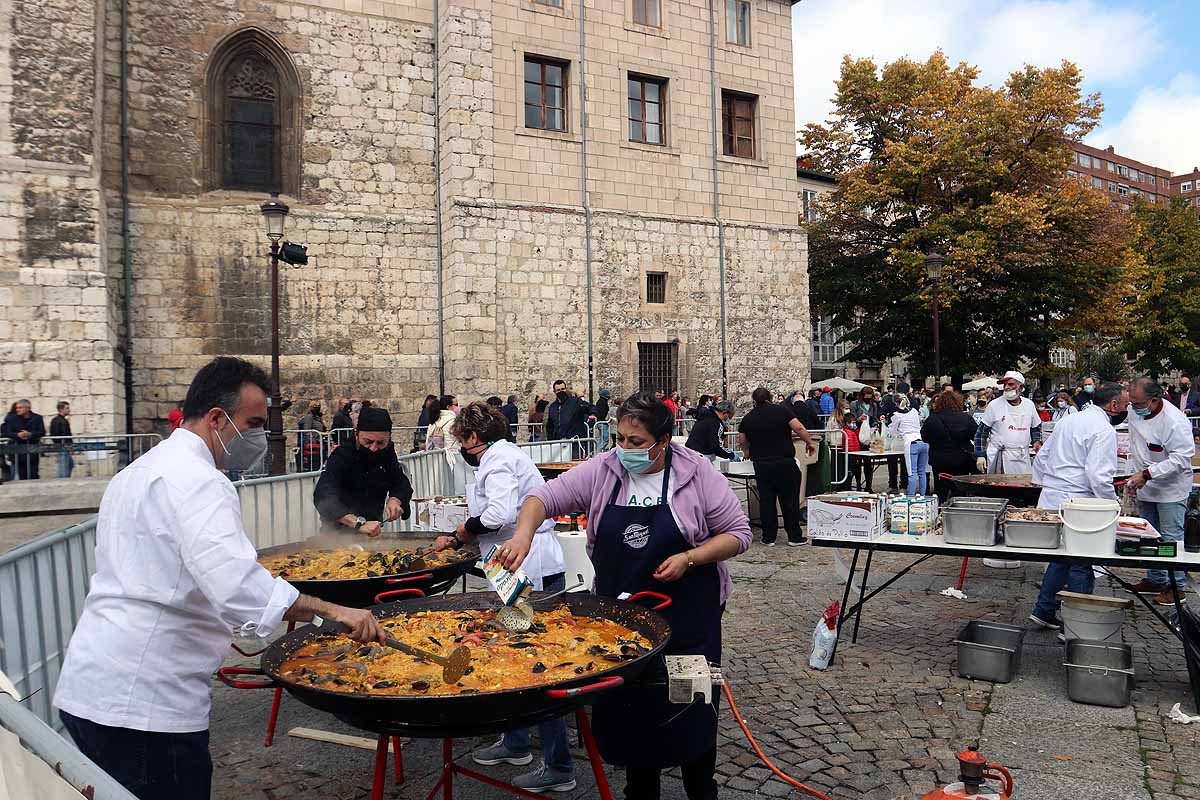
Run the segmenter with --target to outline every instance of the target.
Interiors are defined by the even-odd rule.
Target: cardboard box
[[[879,537],[887,530],[886,515],[886,497],[882,495],[847,492],[814,496],[807,501],[809,535],[815,538],[860,541],[871,541]]]

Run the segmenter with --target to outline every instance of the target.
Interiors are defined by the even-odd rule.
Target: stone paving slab
[[[1016,570],[992,570],[971,562],[964,601],[937,594],[955,581],[961,561],[934,557],[870,602],[855,645],[845,630],[834,666],[821,673],[806,665],[813,627],[825,606],[843,592],[831,552],[822,548],[755,547],[734,563],[735,589],[724,619],[724,672],[743,715],[765,751],[783,770],[840,800],[913,800],[958,778],[955,753],[978,741],[988,759],[1016,767],[1019,800],[1055,800],[1079,797],[1120,800],[1177,800],[1200,797],[1200,725],[1182,726],[1166,721],[1166,711],[1179,700],[1190,710],[1185,666],[1179,644],[1141,607],[1129,613],[1124,633],[1135,652],[1139,678],[1131,710],[1099,709],[1072,703],[1066,698],[1061,646],[1049,632],[1030,631],[1018,679],[1002,687],[957,677],[954,638],[965,623],[976,618],[1021,625],[1034,603],[1043,567],[1033,563]],[[261,739],[271,692],[236,692],[220,686],[214,692],[212,739],[216,765],[215,800],[297,797],[366,798],[373,752],[287,738],[285,730],[299,725],[352,732],[332,718],[285,697],[276,746],[264,751]],[[804,796],[775,779],[748,748],[727,707],[721,709],[717,774],[723,799]],[[433,784],[440,755],[438,743],[417,740],[405,748],[409,782],[386,793],[392,799],[424,798]],[[905,556],[882,554],[873,561],[871,587],[910,563]],[[566,800],[597,796],[586,762],[579,761],[578,786]],[[456,796],[465,800],[506,796],[473,783],[458,783]],[[664,778],[664,798],[684,797],[677,777]],[[617,797],[621,797],[621,771],[608,769]],[[455,751],[463,760],[474,743],[461,741]],[[1098,591],[1113,591],[1106,579],[1098,582]]]

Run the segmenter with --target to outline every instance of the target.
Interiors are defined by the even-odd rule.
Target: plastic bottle
[[[829,665],[838,634],[837,625],[840,609],[840,603],[836,601],[825,610],[814,631],[812,648],[809,661],[810,667],[820,670],[826,669]]]
[[[1185,525],[1184,548],[1187,553],[1200,553],[1200,494],[1194,491],[1189,495],[1188,508],[1185,519]]]

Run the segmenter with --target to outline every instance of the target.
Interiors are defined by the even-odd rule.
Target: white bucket
[[[1073,498],[1065,501],[1059,510],[1059,517],[1063,525],[1063,544],[1066,551],[1073,555],[1114,556],[1115,550],[1117,520],[1122,514],[1119,501],[1094,498]]]
[[[1125,614],[1125,608],[1101,608],[1085,605],[1076,605],[1065,599],[1060,607],[1060,614],[1064,627],[1065,639],[1082,639],[1118,643],[1122,641],[1121,632]]]

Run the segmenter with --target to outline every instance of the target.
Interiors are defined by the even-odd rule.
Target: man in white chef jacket
[[[1160,384],[1149,378],[1138,378],[1130,386],[1130,412],[1127,419],[1130,435],[1130,453],[1136,472],[1129,480],[1129,487],[1137,493],[1138,513],[1159,531],[1163,539],[1183,543],[1187,499],[1193,487],[1192,458],[1196,452],[1190,419],[1180,409],[1165,399],[1165,393]],[[1158,605],[1173,606],[1176,599],[1167,570],[1148,570],[1146,577],[1132,588],[1139,594],[1153,594]],[[1186,584],[1187,574],[1177,572],[1174,577],[1181,588]]]
[[[998,382],[1004,389],[1003,394],[989,403],[980,422],[975,439],[976,458],[982,461],[979,465],[981,471],[991,474],[1029,474],[1031,470],[1031,456],[1041,437],[1041,420],[1034,403],[1022,395],[1026,379],[1020,371],[1011,370]]]
[[[301,594],[285,580],[272,577],[260,564],[243,528],[237,491],[220,470],[246,470],[265,454],[268,378],[261,369],[239,358],[219,357],[199,370],[187,392],[182,425],[167,439],[115,475],[104,493],[97,522],[96,567],[81,617],[71,640],[53,700],[66,728],[81,751],[142,800],[209,800],[212,770],[208,736],[211,678],[228,651],[233,632],[267,637],[284,621],[308,621],[316,614],[347,624],[354,639],[383,641],[383,632],[369,611],[340,607]]]
[[[1117,468],[1117,438],[1113,419],[1123,417],[1130,397],[1119,383],[1104,383],[1094,391],[1093,401],[1078,413],[1063,417],[1056,425],[1054,433],[1040,450],[1033,464],[1033,481],[1043,487],[1039,499],[1039,508],[1057,510],[1069,498],[1117,499],[1113,483]],[[1065,588],[1073,592],[1090,594],[1094,586],[1094,574],[1091,565],[1050,562],[1046,569],[1036,605],[1029,619],[1041,627],[1061,630],[1062,625],[1057,613],[1059,605],[1056,594]]]

